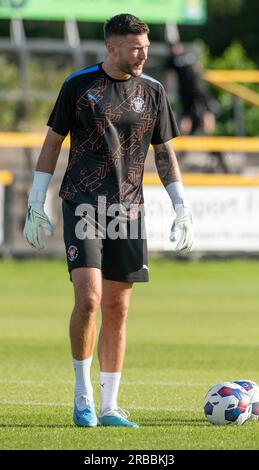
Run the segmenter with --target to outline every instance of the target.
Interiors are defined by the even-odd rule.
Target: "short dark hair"
[[[113,17],[106,21],[104,25],[104,36],[105,40],[109,39],[111,36],[115,35],[120,36],[124,36],[129,34],[133,34],[137,35],[142,34],[148,34],[150,30],[149,29],[148,25],[143,22],[137,17],[127,13],[125,14],[120,14]]]

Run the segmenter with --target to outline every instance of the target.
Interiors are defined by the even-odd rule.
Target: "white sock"
[[[82,410],[93,401],[93,388],[91,382],[90,375],[90,371],[92,360],[92,356],[82,361],[73,358],[72,360],[75,373],[75,399],[76,405],[79,410]]]
[[[117,399],[119,388],[121,376],[121,372],[100,372],[101,397],[101,406],[100,415],[106,410],[112,410],[118,408],[117,403]]]

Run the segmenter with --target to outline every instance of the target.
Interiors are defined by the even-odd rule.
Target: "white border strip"
[[[138,386],[136,385],[145,386],[173,386],[178,387],[176,386],[183,387],[202,387],[209,386],[211,383],[193,383],[189,382],[159,381],[150,381],[121,381],[121,385],[132,386]],[[70,385],[74,383],[72,380],[34,380],[30,379],[20,380],[16,380],[0,379],[0,384],[11,384],[24,385],[29,384],[27,385],[56,384],[65,384]],[[99,384],[99,381],[92,381],[93,384]]]
[[[38,406],[45,407],[43,406],[50,407],[67,407],[72,408],[73,406],[72,404],[59,402],[60,403],[54,402],[44,402],[22,401],[0,400],[0,405],[24,406]],[[152,407],[138,406],[127,406],[127,409],[133,410],[154,411],[177,412],[196,412],[198,411],[193,409],[177,408]],[[99,405],[97,402],[96,404],[97,408]]]

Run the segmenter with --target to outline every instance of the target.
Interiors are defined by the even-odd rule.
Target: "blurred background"
[[[173,142],[183,174],[184,183],[193,208],[196,225],[196,241],[193,256],[212,254],[259,253],[259,141],[257,137],[259,124],[259,73],[257,69],[259,61],[259,38],[258,29],[259,3],[254,0],[166,0],[164,9],[152,2],[134,0],[127,2],[127,12],[136,14],[149,24],[151,45],[145,72],[163,82],[183,136]],[[90,2],[75,0],[73,6],[67,1],[49,0],[41,4],[35,0],[6,0],[0,3],[0,116],[0,248],[2,256],[36,256],[35,252],[23,241],[22,235],[28,194],[40,148],[46,131],[46,122],[64,79],[75,71],[103,60],[105,53],[103,37],[103,23],[105,19],[120,12],[115,0],[101,0],[98,9]],[[149,245],[151,251],[169,256],[171,248],[168,239],[172,216],[170,204],[155,172],[153,153],[151,148],[146,161],[145,192]],[[61,153],[57,169],[48,193],[47,210],[55,226],[55,236],[47,242],[44,256],[63,253],[60,201],[57,196],[60,183],[67,164],[69,144],[66,140]]]

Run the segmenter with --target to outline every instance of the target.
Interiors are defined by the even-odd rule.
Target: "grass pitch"
[[[205,420],[203,413],[203,397],[211,386],[219,382],[244,378],[259,382],[258,314],[259,308],[259,262],[243,260],[194,262],[154,261],[150,264],[151,280],[149,284],[135,284],[128,321],[127,355],[119,395],[119,405],[131,411],[131,419],[142,425],[139,429],[105,428],[84,429],[75,427],[72,422],[73,377],[68,336],[68,325],[73,299],[72,287],[67,275],[65,261],[52,261],[0,262],[1,285],[0,346],[0,449],[146,449],[259,449],[259,422],[249,422],[242,426],[214,427]],[[98,362],[95,354],[92,371],[96,404],[100,401]]]

